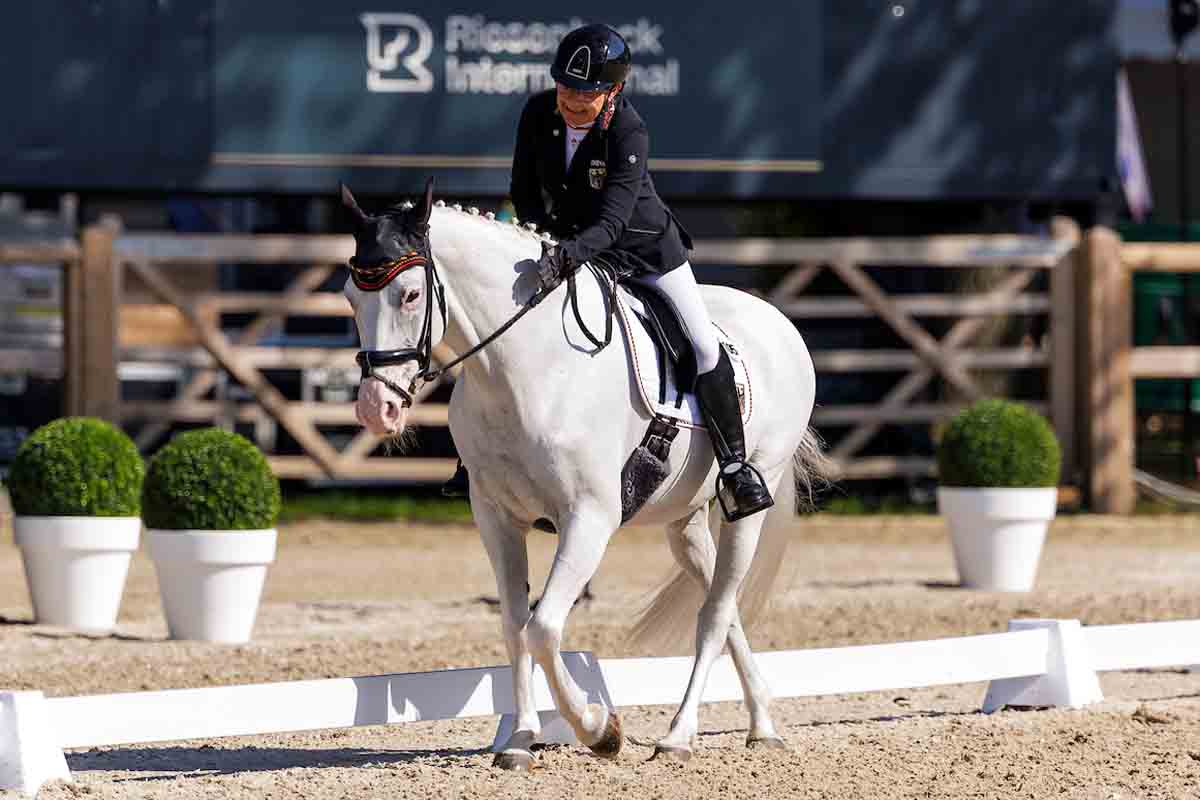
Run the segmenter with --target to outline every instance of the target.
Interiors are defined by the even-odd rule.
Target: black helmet
[[[630,71],[631,54],[627,44],[620,34],[610,26],[602,24],[591,24],[579,28],[567,34],[560,43],[550,72],[555,81],[581,91],[606,90],[625,81]]]

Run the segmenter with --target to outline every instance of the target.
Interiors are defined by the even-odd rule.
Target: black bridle
[[[423,253],[414,251],[399,259],[371,268],[358,267],[352,257],[348,264],[351,278],[360,290],[369,292],[380,291],[400,274],[414,267],[424,266],[426,274],[426,304],[421,335],[415,347],[390,350],[360,350],[355,358],[361,369],[361,381],[372,377],[402,398],[402,409],[414,405],[419,382],[431,382],[491,344],[557,288],[558,283],[541,286],[517,313],[490,335],[463,354],[438,368],[431,368],[433,343],[432,338],[433,305],[436,299],[444,331],[449,323],[444,291],[427,240]],[[588,329],[579,312],[573,271],[566,278],[576,320],[587,337],[601,351],[611,342],[615,299],[616,271],[599,258],[585,264],[595,275],[606,296],[606,328],[604,341],[597,339]],[[416,360],[418,368],[407,390],[374,370],[380,368],[404,364]]]
[[[448,320],[443,286],[437,273],[431,254],[427,247],[424,253],[411,252],[402,258],[372,269],[367,269],[356,266],[352,257],[349,263],[350,276],[360,290],[369,292],[380,291],[400,274],[414,267],[423,266],[426,274],[427,295],[421,334],[415,347],[389,350],[360,350],[355,358],[361,369],[361,380],[374,378],[402,398],[402,408],[412,407],[420,380],[431,381],[445,369],[430,370],[433,352],[432,327],[435,301],[438,307],[444,331]],[[407,390],[375,370],[380,368],[405,364],[414,360],[419,367]]]

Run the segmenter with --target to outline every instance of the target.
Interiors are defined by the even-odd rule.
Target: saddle
[[[659,404],[665,403],[668,381],[665,373],[668,365],[672,371],[675,385],[683,391],[689,391],[694,384],[697,372],[697,362],[692,344],[672,306],[659,292],[647,285],[634,282],[623,282],[619,285],[640,302],[642,309],[630,309],[636,318],[643,324],[660,356],[657,360],[659,368]]]
[[[692,391],[697,373],[696,357],[689,337],[668,300],[652,287],[631,281],[620,280],[617,291],[608,296],[609,313],[618,317],[628,351],[632,376],[645,409],[651,418],[644,437],[625,462],[621,477],[622,525],[632,519],[670,474],[669,456],[672,444],[681,429],[702,430],[707,428]],[[714,323],[718,338],[730,356],[744,424],[749,422],[752,405],[748,370],[731,338]],[[538,519],[533,527],[549,532],[555,532],[550,520]],[[588,339],[599,348],[608,342],[602,342],[589,334]],[[576,320],[586,329],[576,310]]]
[[[622,282],[614,300],[630,355],[630,367],[641,398],[652,418],[642,441],[630,456],[622,470],[622,523],[630,520],[668,477],[670,448],[681,428],[702,429],[707,427],[692,391],[697,373],[696,357],[689,338],[669,301],[651,287],[633,282]],[[750,402],[749,376],[736,348],[719,326],[714,325],[721,344],[731,356],[744,424],[749,422]]]

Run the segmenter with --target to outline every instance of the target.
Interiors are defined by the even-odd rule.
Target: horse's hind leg
[[[776,732],[769,713],[770,695],[769,687],[758,670],[736,609],[728,634],[728,642],[733,662],[738,673],[750,719],[747,746],[783,747],[784,743]],[[678,564],[700,584],[706,595],[711,589],[716,558],[716,549],[709,529],[708,512],[710,507],[706,504],[685,520],[667,526],[668,543]],[[672,749],[678,744],[669,738],[660,743],[664,752],[681,755],[686,752]]]
[[[528,601],[528,567],[525,532],[481,498],[473,501],[473,511],[496,578],[501,608],[503,634],[512,666],[513,684],[516,712],[514,731],[494,760],[495,765],[509,770],[528,771],[536,761],[531,749],[540,734],[540,723],[533,696],[532,661],[525,639],[524,629],[530,616]]]
[[[655,754],[686,760],[691,754],[693,740],[698,728],[698,707],[712,666],[731,634],[737,617],[737,593],[752,563],[766,514],[760,513],[724,525],[718,546],[710,588],[698,616],[696,643],[696,655],[690,680],[682,703],[665,738],[660,741]],[[769,476],[768,485],[774,490],[779,485],[781,474]]]
[[[583,505],[561,525],[557,550],[542,597],[526,628],[526,641],[545,674],[560,714],[572,728],[579,740],[600,756],[615,757],[620,750],[622,739],[619,715],[603,705],[588,703],[586,694],[569,674],[559,651],[566,620],[571,608],[598,567],[609,540],[618,523],[611,514]]]

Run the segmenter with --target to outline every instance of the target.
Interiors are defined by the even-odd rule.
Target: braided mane
[[[471,218],[487,222],[499,229],[509,231],[514,234],[528,239],[557,243],[549,233],[539,232],[533,223],[521,223],[515,217],[509,222],[499,221],[491,211],[482,215],[477,207],[470,207],[465,209],[459,204],[449,205],[440,200],[435,203],[435,207],[445,210],[452,211],[463,217]],[[407,201],[401,207],[411,207],[411,203]]]

